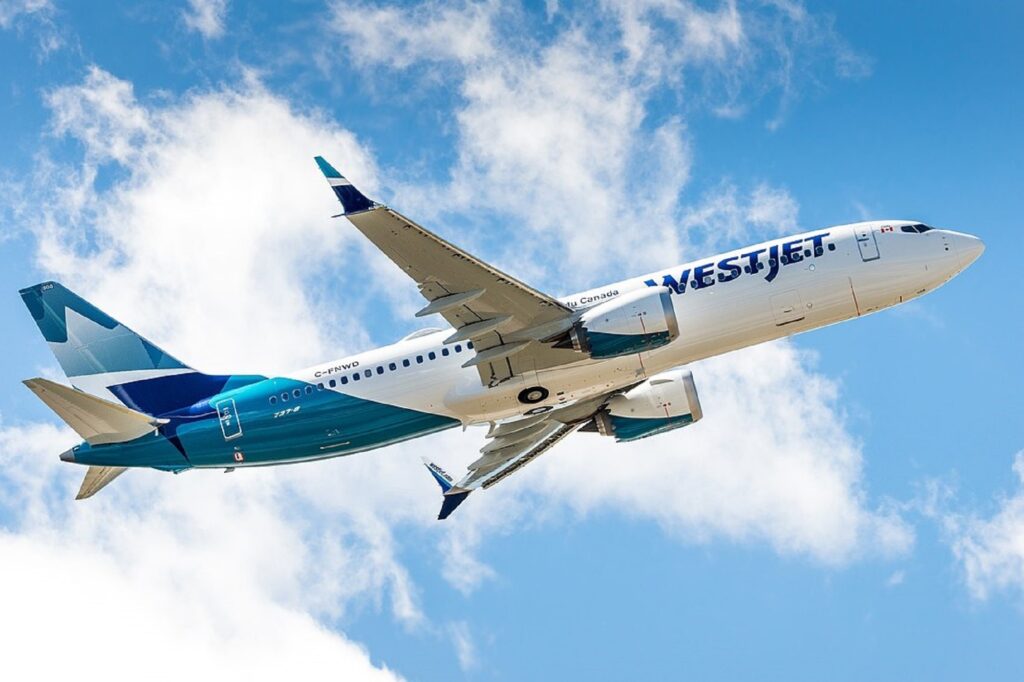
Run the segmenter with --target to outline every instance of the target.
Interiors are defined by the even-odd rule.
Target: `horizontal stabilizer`
[[[24,381],[25,385],[31,390],[87,442],[92,445],[126,442],[154,432],[160,425],[168,422],[164,419],[159,419],[46,379],[38,378]]]
[[[115,479],[127,469],[125,467],[107,466],[90,466],[76,496],[76,500],[86,499],[92,496]]]

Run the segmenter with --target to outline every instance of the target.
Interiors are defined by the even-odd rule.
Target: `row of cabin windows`
[[[385,374],[385,365],[380,365],[373,369],[366,369],[358,372],[354,372],[351,376],[345,375],[337,379],[330,379],[327,383],[321,382],[316,385],[316,390],[321,391],[328,387],[336,388],[339,383],[343,385],[348,384],[350,380],[354,382],[371,378],[374,374],[381,375]],[[411,366],[414,359],[416,364],[423,364],[427,360],[434,361],[439,355],[434,351],[430,351],[425,355],[418,355],[414,358],[406,358],[401,361],[402,367],[407,368]],[[290,398],[298,399],[303,395],[303,390],[298,388],[291,391],[290,396],[288,391],[282,393],[278,396],[272,396],[268,399],[271,405],[277,404],[278,400],[282,402],[288,402]],[[443,357],[448,357],[453,351],[460,354],[463,350],[462,344],[455,344],[452,349],[443,346],[439,354]],[[389,362],[386,367],[387,371],[397,371],[399,365],[395,362]],[[314,388],[310,384],[304,388],[305,394],[312,395]],[[465,347],[468,351],[473,348],[472,341],[465,343]]]

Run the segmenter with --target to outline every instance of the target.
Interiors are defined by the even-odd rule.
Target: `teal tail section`
[[[248,384],[263,377],[212,376],[200,373],[119,322],[57,282],[45,282],[20,290],[22,298],[62,369],[76,388],[107,398],[113,397],[132,409],[151,415],[160,415],[183,408],[226,389]]]
[[[19,291],[23,300],[66,375],[70,378],[116,372],[139,371],[189,370],[188,366],[125,326],[57,282],[45,282]]]

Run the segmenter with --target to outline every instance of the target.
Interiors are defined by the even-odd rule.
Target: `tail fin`
[[[31,390],[90,445],[97,445],[126,442],[154,432],[167,419],[157,419],[114,403],[42,378],[25,380],[25,385]]]
[[[191,368],[123,325],[58,283],[47,282],[21,290],[20,294],[65,373],[69,378],[124,371],[143,371],[150,372],[185,371]]]
[[[218,393],[230,382],[239,386],[263,377],[214,376],[201,374],[112,318],[59,283],[45,282],[19,291],[22,298],[72,385],[86,392],[116,400],[135,410],[153,415],[166,414]]]

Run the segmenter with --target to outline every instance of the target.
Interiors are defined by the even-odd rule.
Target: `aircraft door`
[[[217,402],[214,408],[216,408],[221,429],[225,440],[231,440],[242,436],[243,434],[236,405],[234,399],[227,399]]]
[[[875,230],[870,227],[858,227],[855,234],[858,246],[862,260],[866,262],[879,259],[880,255],[876,238]]]

